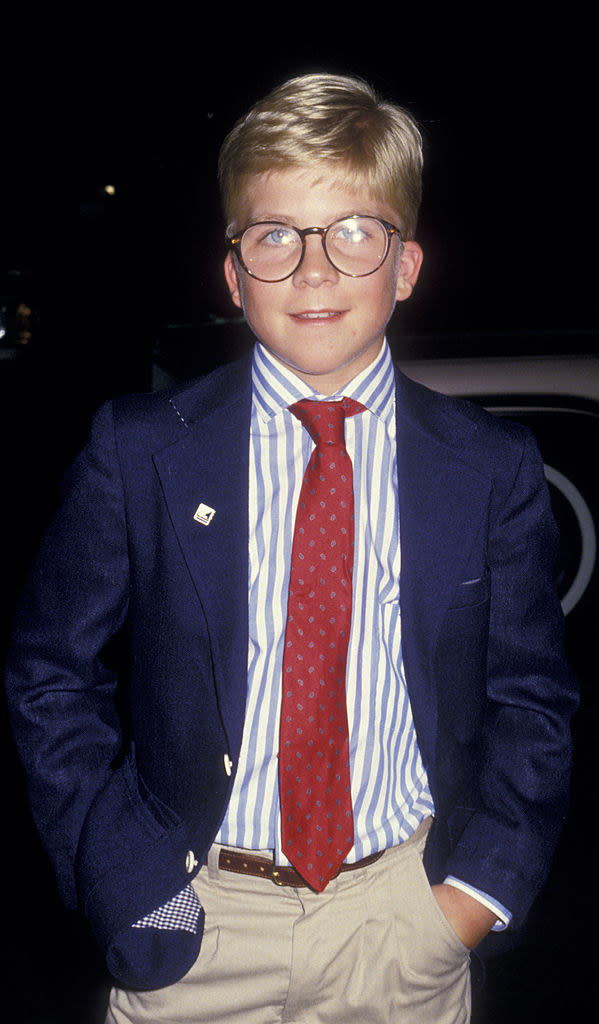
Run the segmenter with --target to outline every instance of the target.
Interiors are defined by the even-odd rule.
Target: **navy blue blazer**
[[[89,442],[66,477],[63,503],[46,536],[23,595],[8,660],[7,691],[13,730],[26,768],[34,817],[56,870],[65,904],[81,905],[119,983],[146,989],[172,983],[186,973],[200,950],[201,924],[196,933],[133,929],[132,924],[185,888],[203,863],[227,806],[242,737],[247,676],[248,444],[251,399],[250,362],[245,359],[172,391],[124,398],[107,404],[96,415]],[[562,615],[552,580],[557,541],[541,459],[528,432],[473,405],[433,393],[397,372],[397,439],[402,559],[401,606],[405,671],[418,739],[437,811],[425,858],[431,883],[451,873],[496,898],[521,922],[546,877],[567,806],[571,758],[570,719],[576,705],[576,688],[562,652]],[[193,518],[200,502],[216,510],[208,526]]]

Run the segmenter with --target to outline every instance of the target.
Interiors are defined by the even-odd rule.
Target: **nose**
[[[303,257],[293,277],[294,285],[301,286],[317,287],[324,283],[335,283],[340,275],[330,262],[326,254],[323,244],[322,234],[314,232],[306,235],[304,239],[304,248]]]

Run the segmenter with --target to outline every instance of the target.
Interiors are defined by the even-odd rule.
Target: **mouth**
[[[306,310],[295,313],[291,313],[289,317],[298,322],[304,322],[316,324],[319,323],[328,323],[339,319],[345,315],[346,310],[321,309],[319,310]]]

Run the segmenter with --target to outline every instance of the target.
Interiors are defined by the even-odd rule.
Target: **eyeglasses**
[[[327,258],[333,267],[341,274],[352,277],[362,277],[370,275],[380,268],[388,254],[393,236],[397,235],[402,245],[400,229],[381,219],[365,215],[353,215],[334,222],[325,228],[313,227],[302,229],[273,221],[265,221],[251,224],[238,234],[226,240],[229,248],[236,254],[243,269],[251,276],[261,281],[275,283],[286,279],[294,274],[299,267],[305,255],[305,240],[308,235],[319,235]]]

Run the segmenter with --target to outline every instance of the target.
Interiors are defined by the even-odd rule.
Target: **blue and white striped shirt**
[[[376,360],[331,399],[346,395],[361,402],[367,411],[346,421],[346,445],[354,466],[355,534],[353,614],[347,665],[347,694],[355,842],[348,863],[404,841],[434,808],[418,747],[403,672],[399,595],[400,561],[394,370],[388,346],[384,344]],[[287,407],[302,397],[324,399],[256,343],[253,364],[253,399],[250,438],[249,516],[249,645],[246,717],[239,764],[228,810],[216,840],[226,845],[256,850],[274,849],[276,863],[288,864],[281,849],[277,759],[283,651],[286,621],[290,558],[296,507],[304,471],[314,445],[308,433]]]

